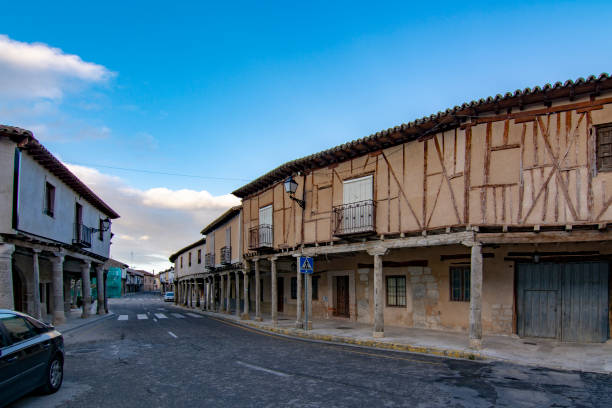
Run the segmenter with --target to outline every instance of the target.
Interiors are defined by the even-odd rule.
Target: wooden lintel
[[[480,233],[476,235],[475,240],[487,244],[523,244],[546,243],[583,242],[606,241],[612,240],[612,231],[582,231],[574,230],[570,232],[560,231],[542,231],[537,233],[533,232],[501,233]]]

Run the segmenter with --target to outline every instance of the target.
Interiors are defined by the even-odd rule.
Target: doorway
[[[279,312],[283,312],[284,300],[284,278],[282,277],[278,277],[277,280],[277,311]]]
[[[350,317],[349,302],[349,278],[346,274],[345,276],[336,276],[336,316]]]
[[[19,273],[16,269],[15,265],[13,263],[12,277],[13,287],[14,310],[26,313],[25,294],[25,287],[24,283],[21,278]]]

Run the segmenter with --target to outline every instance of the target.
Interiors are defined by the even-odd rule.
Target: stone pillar
[[[103,279],[104,307],[104,313],[107,314],[108,314],[108,296],[107,287],[108,269],[107,271],[103,273]]]
[[[471,249],[471,262],[470,285],[470,305],[469,328],[469,343],[471,348],[479,349],[481,347],[482,339],[481,301],[482,291],[483,268],[482,251],[481,243],[474,243]]]
[[[230,301],[231,289],[231,275],[229,272],[225,275],[227,276],[226,293],[226,307],[225,311],[227,314],[231,314],[231,305]]]
[[[277,264],[276,266],[277,257],[270,258],[271,268],[271,315],[273,326],[277,327],[278,323],[278,309],[277,302],[278,298],[277,287]]]
[[[305,301],[305,306],[308,311],[308,316],[307,321],[304,322],[304,330],[311,330],[312,328],[312,274],[306,274],[305,277],[306,281],[307,295]]]
[[[216,304],[216,300],[217,280],[215,276],[214,274],[211,278],[211,282],[212,288],[210,296],[211,296],[211,303],[212,311],[218,311]]]
[[[193,294],[194,290],[193,285],[193,280],[191,279],[190,281],[189,279],[187,283],[188,287],[188,305],[191,309],[193,306]]]
[[[104,276],[103,265],[97,265],[95,268],[96,272],[97,286],[97,314],[100,315],[105,314],[104,307]]]
[[[260,283],[260,270],[259,261],[257,258],[254,260],[255,272],[255,314],[256,314],[255,319],[257,321],[262,321],[261,312],[261,301],[260,303],[261,295],[261,291],[262,289]]]
[[[240,318],[240,271],[235,271],[235,295],[236,301],[235,308],[236,306],[235,314],[237,318]]]
[[[12,268],[12,256],[15,249],[15,245],[5,244],[0,244],[0,282],[2,282],[0,285],[0,308],[11,309],[11,310],[15,309],[13,291]]]
[[[91,292],[90,273],[91,263],[88,261],[83,261],[83,263],[81,266],[82,292],[82,299],[83,301],[82,308],[83,306],[81,318],[88,318],[91,304]]]
[[[221,313],[225,312],[225,274],[219,274],[219,307],[218,312]]]
[[[33,310],[32,316],[40,320],[42,316],[41,309],[40,286],[39,252],[42,252],[38,249],[33,249],[33,280],[32,284],[33,288]]]
[[[71,286],[71,278],[64,278],[63,281],[64,304],[64,312],[67,316],[70,312],[71,308],[71,300],[70,296]]]
[[[66,295],[64,292],[63,269],[64,257],[64,253],[59,253],[52,260],[52,285],[54,301],[53,318],[53,324],[58,325],[64,323],[66,319],[66,316],[64,304],[64,295],[68,298],[70,297],[70,288]]]
[[[302,315],[302,277],[300,271],[300,259],[298,255],[296,258],[296,275],[297,283],[296,316],[296,320],[295,324],[296,328],[303,328],[304,326]]]
[[[179,291],[178,286],[178,282],[174,282],[174,304],[177,305],[178,305]]]
[[[242,272],[243,274],[243,299],[244,297],[243,303],[244,301],[243,312],[241,318],[245,320],[250,319],[249,314],[249,293],[248,289],[249,285],[249,278],[248,269],[245,268]]]
[[[387,249],[382,247],[377,247],[368,251],[368,254],[374,256],[374,302],[375,308],[373,337],[378,338],[384,337],[384,298],[382,257],[387,253]]]

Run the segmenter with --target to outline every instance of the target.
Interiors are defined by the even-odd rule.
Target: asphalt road
[[[58,393],[50,396],[31,395],[17,402],[14,407],[215,407],[260,406],[332,407],[336,406],[478,407],[612,407],[612,376],[597,374],[553,370],[494,362],[477,362],[310,342],[274,336],[195,314],[162,301],[159,297],[139,296],[114,301],[110,306],[117,317],[65,334],[66,354],[64,385]]]

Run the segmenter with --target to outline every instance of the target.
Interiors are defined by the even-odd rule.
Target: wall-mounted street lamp
[[[288,192],[290,199],[291,199],[297,202],[299,206],[303,209],[305,208],[305,201],[297,198],[294,196],[296,191],[297,191],[298,183],[294,180],[293,180],[292,176],[289,176],[284,182],[285,190],[287,194]]]
[[[98,229],[96,228],[92,228],[92,233],[101,232],[99,231],[105,232],[109,230],[111,225],[111,221],[108,217],[104,220],[102,220],[101,226],[102,227]]]

